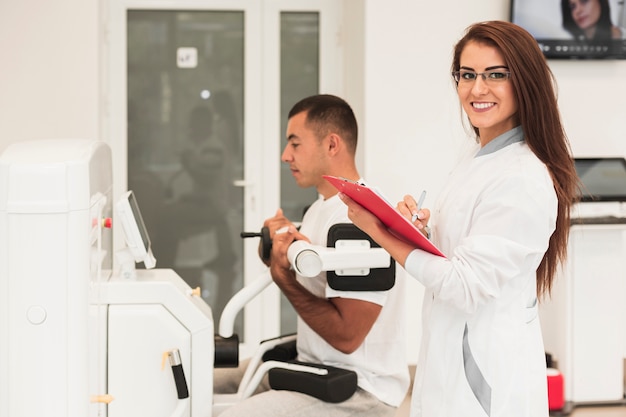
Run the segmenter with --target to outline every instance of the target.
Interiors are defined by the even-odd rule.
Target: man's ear
[[[342,144],[342,140],[340,136],[335,133],[332,133],[328,135],[328,150],[331,155],[336,155],[338,152]]]

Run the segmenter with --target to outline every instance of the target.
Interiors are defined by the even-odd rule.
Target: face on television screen
[[[533,35],[547,58],[564,59],[626,59],[626,8],[623,0],[511,0],[511,21],[524,28]]]

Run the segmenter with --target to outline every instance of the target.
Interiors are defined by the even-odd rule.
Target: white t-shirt
[[[298,360],[314,363],[320,363],[345,369],[354,370],[358,376],[358,385],[389,405],[399,406],[405,397],[409,383],[409,378],[405,347],[405,322],[404,279],[397,279],[393,288],[388,291],[335,291],[327,285],[326,272],[314,278],[297,277],[298,281],[313,294],[326,298],[339,297],[369,301],[383,306],[380,315],[362,344],[356,351],[350,354],[345,354],[333,348],[317,334],[298,316],[297,334]],[[347,215],[347,207],[336,195],[326,200],[321,197],[311,205],[305,214],[300,231],[315,245],[327,246],[327,234],[331,226],[338,223],[351,223]]]

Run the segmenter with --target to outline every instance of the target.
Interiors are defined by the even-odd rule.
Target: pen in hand
[[[414,223],[417,219],[418,221],[418,213],[421,208],[423,203],[425,199],[426,194],[426,190],[423,190],[421,194],[419,199],[417,203],[417,207],[416,212],[412,215],[411,219],[411,223]]]

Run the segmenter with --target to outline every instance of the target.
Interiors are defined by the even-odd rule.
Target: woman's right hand
[[[424,229],[428,224],[430,216],[430,210],[426,208],[422,208],[418,210],[417,203],[413,196],[409,195],[405,195],[403,200],[397,203],[396,209],[406,218],[418,228],[422,232],[427,235]],[[417,219],[413,220],[415,215],[417,215]]]

